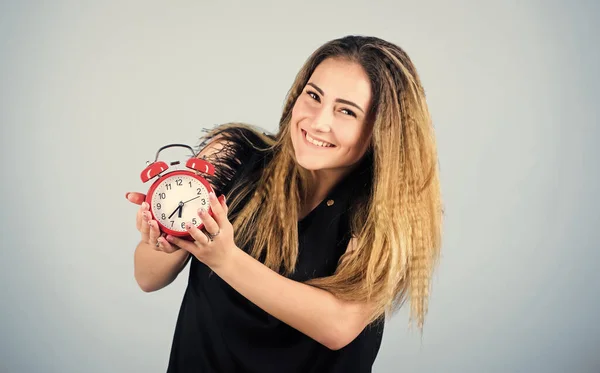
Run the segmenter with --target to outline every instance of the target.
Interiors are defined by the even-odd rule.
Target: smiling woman
[[[299,165],[320,175],[329,175],[328,179],[330,183],[334,183],[348,172],[364,155],[370,143],[372,129],[364,110],[370,106],[372,96],[369,79],[360,64],[343,59],[330,58],[324,61],[316,68],[305,88],[293,107],[291,123],[293,133],[292,142]],[[322,185],[324,191],[333,185]]]
[[[202,232],[190,223],[186,227],[193,241],[160,234],[140,193],[127,193],[128,200],[142,205],[138,211],[137,226],[142,236],[135,255],[135,277],[143,291],[155,291],[171,283],[187,262],[191,261],[188,285],[175,330],[168,372],[370,372],[381,342],[385,315],[391,315],[405,299],[410,299],[412,317],[421,328],[426,314],[430,280],[441,246],[441,205],[435,140],[423,90],[416,70],[406,53],[396,45],[374,37],[350,36],[330,41],[313,53],[299,72],[288,95],[277,135],[268,135],[246,124],[230,123],[215,128],[202,139],[197,157],[209,160],[217,168],[214,176],[208,177],[216,192],[227,197],[219,201],[211,194],[212,218],[204,211],[197,211],[206,228]]]

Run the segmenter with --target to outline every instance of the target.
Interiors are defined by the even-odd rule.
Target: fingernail
[[[190,223],[186,223],[185,225],[185,229],[187,230],[191,229],[191,224]]]
[[[128,197],[130,193],[131,192],[127,192],[125,195],[125,198],[128,199]]]
[[[198,211],[198,212],[200,215],[204,215],[206,212],[207,211],[203,208],[200,208]]]
[[[171,235],[167,235],[166,238],[168,241],[173,241],[173,237]]]
[[[210,192],[209,194],[209,198],[212,200],[214,200],[216,197],[214,192]]]

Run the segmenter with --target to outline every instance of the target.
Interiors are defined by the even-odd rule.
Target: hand
[[[136,228],[141,234],[141,241],[149,245],[154,249],[158,251],[162,251],[166,253],[171,253],[181,249],[176,245],[169,243],[160,232],[157,222],[151,219],[151,214],[149,211],[149,205],[145,201],[145,195],[141,193],[133,192],[126,193],[126,198],[132,203],[140,205],[140,207],[137,212],[136,219]]]
[[[213,269],[220,267],[227,262],[234,250],[239,250],[235,244],[234,240],[233,227],[227,217],[228,208],[224,196],[218,198],[211,192],[209,196],[213,217],[204,209],[199,209],[198,214],[202,220],[204,226],[204,230],[210,235],[212,235],[212,239],[205,233],[189,222],[186,223],[186,229],[194,240],[193,242],[188,241],[171,235],[166,236],[167,241],[194,255],[197,259]]]

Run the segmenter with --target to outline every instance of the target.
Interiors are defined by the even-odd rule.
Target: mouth
[[[312,138],[305,130],[301,129],[303,139],[307,145],[314,148],[323,149],[333,148],[336,146],[330,143],[320,141]]]

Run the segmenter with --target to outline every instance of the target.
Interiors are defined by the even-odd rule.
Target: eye
[[[342,109],[342,113],[343,112],[347,115],[348,115],[352,116],[356,118],[357,116],[354,112],[348,109]]]
[[[320,102],[320,97],[315,93],[311,91],[307,91],[307,94],[316,101],[319,102]]]

